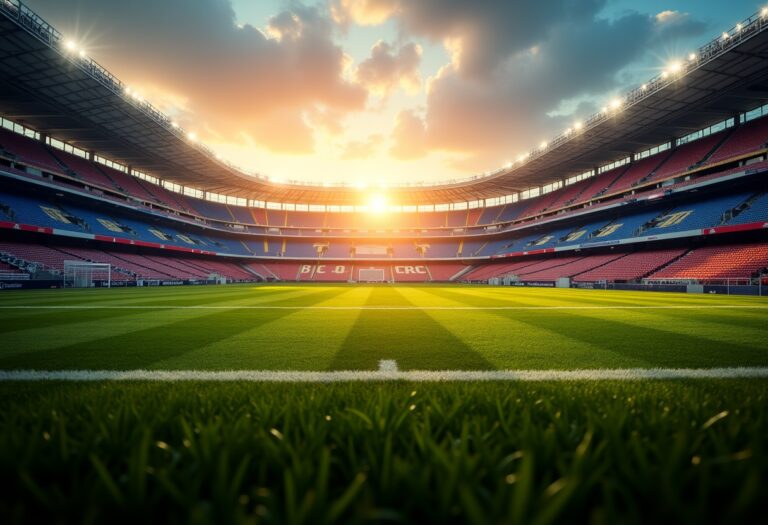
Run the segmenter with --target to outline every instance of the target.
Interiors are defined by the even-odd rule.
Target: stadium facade
[[[165,284],[266,280],[427,282],[432,281],[496,282],[548,286],[632,286],[642,284],[666,287],[759,285],[768,266],[768,11],[758,12],[585,121],[498,171],[445,184],[367,188],[280,182],[245,173],[218,158],[192,136],[137,95],[19,1],[2,0],[0,6],[0,280],[4,287],[48,286],[62,282],[67,261],[109,264],[112,285]],[[378,214],[366,203],[376,193],[397,204]]]

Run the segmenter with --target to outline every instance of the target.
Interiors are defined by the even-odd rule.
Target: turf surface
[[[764,489],[768,484],[768,387],[766,379],[526,383],[507,382],[286,384],[246,383],[120,383],[0,382],[0,479],[8,481],[0,493],[0,514],[7,523],[134,523],[141,521],[176,523],[548,523],[746,522],[768,513]],[[577,369],[647,367],[727,367],[768,365],[768,302],[756,298],[595,291],[444,286],[306,286],[286,285],[0,293],[0,370],[37,369],[377,370],[381,359],[395,360],[401,370]]]
[[[752,523],[768,512],[765,490],[768,479],[768,382],[753,380],[610,383],[378,384],[305,385],[285,384],[54,384],[0,384],[0,479],[7,480],[0,494],[0,514],[5,522],[56,523],[341,523],[598,523]]]
[[[5,292],[0,295],[1,369],[176,369],[375,370],[382,359],[396,360],[400,369],[455,369],[459,370],[768,366],[768,301],[758,298],[570,290],[427,286],[304,286],[240,286],[170,289],[125,289],[77,291]]]

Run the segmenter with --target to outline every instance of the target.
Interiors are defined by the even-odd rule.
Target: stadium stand
[[[62,166],[51,155],[45,145],[40,142],[5,129],[0,129],[0,147],[5,155],[28,164],[39,169],[57,172],[63,172]]]
[[[657,180],[669,177],[685,171],[704,161],[707,156],[724,138],[724,134],[729,132],[724,132],[704,137],[680,146],[673,150],[671,154],[655,172],[646,180]]]
[[[228,256],[229,260],[204,258],[189,259],[174,253],[142,253],[113,250],[111,245],[59,247],[34,243],[13,246],[7,257],[60,272],[65,256],[114,265],[114,279],[163,278],[204,281],[216,273],[232,280],[276,279],[355,281],[354,259],[370,261],[386,272],[389,282],[445,281],[462,271],[461,280],[483,280],[515,272],[520,280],[535,281],[571,277],[577,282],[675,278],[707,279],[738,274],[741,279],[746,271],[738,261],[730,274],[718,268],[727,264],[715,247],[690,250],[688,238],[725,232],[760,232],[768,219],[768,195],[761,177],[768,168],[765,152],[768,129],[768,118],[759,118],[582,180],[537,197],[494,206],[437,211],[413,211],[380,215],[360,212],[304,211],[242,207],[190,197],[5,129],[0,130],[0,157],[7,159],[0,169],[8,175],[25,175],[0,189],[0,226],[6,229],[30,229],[51,235],[111,243],[127,243],[157,250],[180,250]],[[678,245],[661,250],[648,246],[631,254],[628,248],[608,255],[599,252],[604,246],[676,237]],[[325,275],[316,268],[325,260],[350,262],[344,271]],[[735,252],[760,267],[762,253],[736,244]],[[522,263],[482,264],[497,256],[533,257]],[[0,273],[24,273],[24,266],[5,262]],[[299,261],[315,261],[309,274],[300,274]],[[25,164],[47,171],[45,176],[23,172]],[[466,272],[463,258],[480,258],[475,267]],[[420,272],[397,272],[407,267],[424,269]],[[436,262],[455,258],[456,266]],[[254,262],[257,257],[286,259]],[[745,234],[729,242],[741,243]]]
[[[732,134],[711,156],[708,160],[708,163],[714,164],[731,158],[765,148],[768,143],[768,119],[762,118],[744,124],[737,128]]]
[[[760,243],[758,244],[748,244],[705,247],[692,250],[683,257],[649,276],[650,280],[693,279],[698,280],[729,279],[744,279],[752,277],[754,273],[768,268],[768,243]]]
[[[633,253],[624,255],[603,265],[577,275],[572,279],[577,282],[595,282],[599,281],[616,282],[626,282],[640,279],[684,254],[686,249],[670,249]]]

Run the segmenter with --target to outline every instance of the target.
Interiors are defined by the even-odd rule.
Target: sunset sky
[[[597,111],[606,101],[654,76],[670,61],[684,56],[762,7],[754,1],[558,0],[515,2],[508,0],[322,0],[318,2],[268,0],[27,0],[27,4],[87,51],[90,55],[232,163],[280,179],[374,184],[450,180],[497,169],[523,152]]]

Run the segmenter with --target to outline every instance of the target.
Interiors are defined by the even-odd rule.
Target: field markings
[[[717,309],[752,309],[763,310],[768,309],[768,304],[734,305],[730,304],[718,305],[680,305],[566,305],[544,306],[420,306],[417,305],[405,306],[370,305],[352,306],[285,305],[233,305],[229,306],[219,305],[0,305],[0,310],[82,310],[101,309],[124,310],[145,310],[149,309],[164,310],[323,310],[327,311],[392,310],[424,310],[447,311],[476,310],[480,311],[509,310],[660,310],[692,309],[696,310]]]
[[[768,367],[680,368],[638,368],[616,369],[548,370],[482,370],[478,371],[458,370],[418,370],[398,371],[396,361],[381,360],[379,370],[307,371],[243,370],[211,371],[201,370],[29,370],[0,370],[0,382],[29,381],[72,381],[81,382],[104,381],[139,381],[162,382],[200,381],[209,382],[249,382],[328,383],[384,381],[430,382],[479,381],[483,382],[592,381],[632,381],[655,380],[768,378]]]

